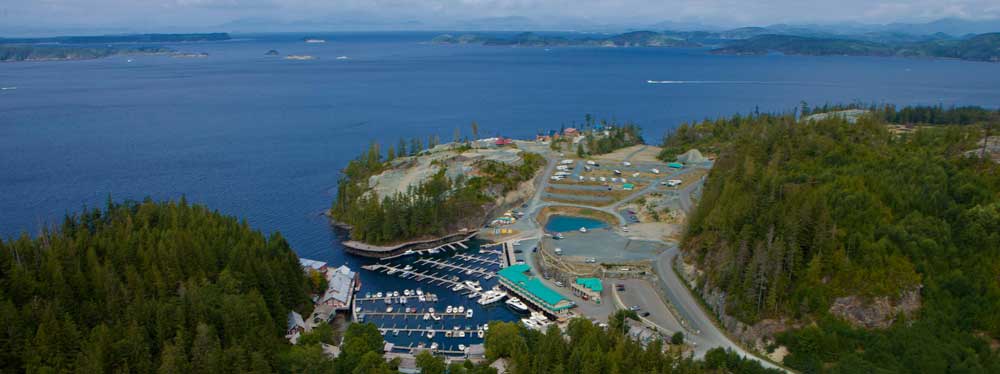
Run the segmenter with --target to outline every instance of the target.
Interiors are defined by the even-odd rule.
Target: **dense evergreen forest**
[[[728,313],[749,324],[765,318],[790,317],[808,326],[779,336],[779,342],[792,350],[785,363],[804,372],[852,372],[973,373],[1000,372],[996,345],[1000,330],[1000,165],[964,154],[984,137],[983,122],[997,113],[975,108],[918,107],[897,109],[886,105],[852,123],[838,117],[801,123],[792,115],[737,116],[683,126],[665,139],[665,156],[694,146],[720,155],[707,181],[702,201],[691,217],[682,250],[706,272],[701,284],[726,292]],[[895,300],[907,292],[918,292],[923,302],[917,313],[908,317],[900,314],[889,328],[866,330],[853,327],[829,311],[836,298],[855,296],[867,301],[880,296]],[[893,133],[886,123],[916,124],[912,133]]]
[[[510,372],[516,374],[549,373],[721,373],[780,373],[781,371],[763,368],[756,361],[741,359],[737,354],[718,349],[711,350],[701,362],[686,356],[682,357],[676,349],[665,349],[663,341],[655,340],[645,346],[625,335],[629,329],[626,318],[637,319],[633,311],[620,311],[610,317],[607,328],[600,328],[584,318],[571,319],[565,333],[553,324],[543,333],[527,329],[515,323],[492,322],[486,337],[486,353],[489,360],[503,358],[508,360]]]
[[[103,210],[89,210],[65,219],[60,227],[45,231],[34,239],[27,236],[0,242],[0,372],[74,372],[89,373],[116,372],[210,373],[237,372],[271,372],[277,355],[288,347],[283,338],[288,310],[309,308],[308,283],[295,255],[279,233],[267,237],[236,220],[182,200],[176,203],[134,202],[110,204]]]
[[[440,236],[450,233],[459,226],[483,219],[484,209],[494,198],[514,189],[520,183],[530,179],[546,163],[542,156],[532,153],[522,153],[522,162],[516,165],[487,160],[477,161],[478,175],[449,179],[443,168],[429,179],[409,188],[406,192],[379,199],[370,189],[368,183],[370,177],[390,168],[390,160],[383,157],[378,146],[373,144],[366,152],[347,165],[338,183],[338,191],[330,213],[335,220],[351,226],[351,239],[373,244],[395,243],[432,236]],[[405,143],[401,142],[399,152],[405,151]],[[473,222],[476,228],[481,222]]]

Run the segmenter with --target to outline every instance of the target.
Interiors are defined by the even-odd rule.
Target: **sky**
[[[865,24],[918,23],[943,18],[982,19],[1000,19],[1000,0],[831,0],[821,1],[799,0],[428,0],[0,0],[0,32],[7,34],[70,30],[103,30],[154,31],[188,29],[195,30],[232,27],[301,27],[324,25],[341,29],[455,29],[510,23],[549,29],[581,29],[618,26],[637,27],[665,22],[721,27],[760,26],[779,23],[802,24],[861,23]],[[511,20],[502,17],[525,17]]]

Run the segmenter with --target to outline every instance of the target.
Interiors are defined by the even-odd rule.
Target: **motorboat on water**
[[[465,311],[465,307],[463,306],[459,306],[456,312],[459,313],[464,313]]]
[[[445,313],[453,313],[454,308],[452,308],[454,307],[450,305],[446,307],[446,309]]]
[[[381,298],[383,297],[383,293],[381,292],[377,292],[375,295],[376,298]]]
[[[395,297],[399,297],[400,295],[398,291],[393,291],[393,292],[392,296]]]
[[[480,297],[480,293],[476,292],[473,292],[469,294],[466,296],[470,299],[474,299]]]
[[[463,285],[467,288],[475,292],[480,292],[482,291],[482,287],[480,285],[478,281],[473,281],[467,280],[463,282]]]
[[[434,342],[432,342],[431,346],[430,344],[430,349],[433,350],[439,349],[437,348],[439,347],[438,343]]]
[[[427,333],[427,338],[431,339],[434,338],[435,334],[435,331],[433,330],[429,330]]]
[[[455,286],[450,289],[453,291],[458,292],[464,288],[463,284],[456,284]]]
[[[463,344],[459,344],[458,346],[459,350],[464,352],[466,348],[467,347]]]
[[[469,308],[471,309],[466,310],[465,314],[466,318],[472,318],[473,316],[473,309]]]
[[[500,301],[507,297],[507,293],[503,291],[494,289],[495,290],[489,290],[482,294],[478,301],[479,305],[489,305]]]
[[[518,312],[527,313],[529,310],[528,306],[518,298],[512,297],[506,301],[506,305]]]
[[[386,308],[386,313],[390,313],[393,312],[393,308],[394,307],[390,306]]]
[[[428,312],[433,314],[434,312],[435,314],[435,309],[433,307],[429,307],[431,308],[428,308]]]
[[[423,316],[423,320],[430,320],[430,313],[424,313]]]
[[[439,315],[431,313],[431,318],[435,321],[439,321],[443,318]]]
[[[418,287],[415,291],[415,293],[419,296],[423,296],[424,294],[424,292],[419,288]]]

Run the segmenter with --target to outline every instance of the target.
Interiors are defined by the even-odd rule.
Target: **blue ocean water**
[[[178,51],[210,53],[208,58],[182,59],[160,56],[123,56],[87,61],[0,64],[0,87],[18,87],[0,92],[0,237],[39,232],[41,225],[57,223],[65,213],[103,204],[106,199],[177,198],[181,196],[242,218],[265,232],[280,230],[302,257],[357,265],[360,260],[343,255],[339,236],[320,214],[331,202],[340,169],[370,142],[394,143],[401,137],[437,135],[448,140],[456,128],[468,135],[470,122],[478,121],[482,134],[523,137],[583,120],[584,114],[633,121],[644,127],[647,141],[657,143],[664,132],[682,122],[751,111],[791,110],[803,100],[809,103],[865,101],[904,104],[969,104],[993,106],[1000,102],[1000,64],[941,60],[840,57],[748,56],[714,56],[701,49],[525,48],[432,45],[432,33],[325,34],[326,44],[305,44],[300,34],[238,35],[235,41],[173,45]],[[309,54],[319,58],[312,61],[290,61],[264,55],[270,48],[286,54]],[[670,84],[648,84],[647,80],[678,81]]]
[[[545,231],[550,232],[563,232],[579,230],[582,226],[589,230],[607,227],[607,224],[599,220],[583,217],[559,215],[552,215],[548,220],[545,226]]]

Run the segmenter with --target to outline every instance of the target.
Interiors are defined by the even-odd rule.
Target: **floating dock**
[[[475,268],[456,264],[444,261],[426,258],[421,258],[416,261],[416,263],[425,263],[439,269],[450,269],[462,272],[468,275],[478,275],[485,279],[492,279],[496,273],[485,268]],[[463,258],[462,255],[456,255],[455,257]]]

